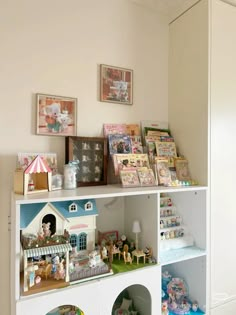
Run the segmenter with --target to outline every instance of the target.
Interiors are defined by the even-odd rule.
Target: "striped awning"
[[[35,248],[24,250],[24,256],[28,258],[33,257],[44,255],[54,254],[59,253],[67,252],[72,250],[72,248],[70,244],[61,244],[59,245],[54,245],[45,247]]]
[[[44,172],[51,172],[51,170],[47,163],[42,157],[38,155],[25,170],[25,174],[39,173]]]

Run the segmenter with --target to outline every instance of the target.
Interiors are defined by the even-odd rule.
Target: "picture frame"
[[[133,105],[133,70],[124,68],[107,65],[101,64],[100,67],[100,101],[105,102],[109,102],[128,105]]]
[[[79,168],[77,176],[77,186],[84,186],[107,185],[107,139],[103,137],[73,137],[69,136],[71,137],[66,137],[65,143],[66,163],[70,161],[79,161]]]
[[[118,231],[116,230],[110,230],[112,231],[108,231],[104,232],[98,231],[98,244],[103,245],[101,246],[105,246],[108,245],[110,241],[114,243],[115,245],[118,240]]]
[[[38,93],[36,95],[36,135],[59,136],[76,136],[77,132],[77,98],[44,94]]]

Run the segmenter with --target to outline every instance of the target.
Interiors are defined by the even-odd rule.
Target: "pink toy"
[[[57,266],[57,267],[54,277],[56,280],[64,279],[65,275],[65,271],[63,263],[64,260],[62,260]]]
[[[168,315],[169,313],[168,309],[168,305],[167,301],[163,301],[162,304],[162,315]]]

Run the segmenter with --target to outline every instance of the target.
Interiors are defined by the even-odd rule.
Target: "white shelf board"
[[[185,247],[180,249],[170,250],[160,252],[160,262],[162,266],[177,262],[195,258],[203,256],[206,256],[206,250],[193,246],[188,246],[190,247]]]
[[[115,185],[104,185],[88,187],[80,187],[75,189],[69,190],[58,190],[44,193],[40,193],[29,195],[25,195],[14,194],[14,197],[16,204],[22,204],[44,202],[47,198],[47,202],[51,202],[56,201],[60,199],[61,201],[72,200],[93,199],[100,198],[115,197],[130,196],[150,194],[165,193],[192,191],[207,190],[207,187],[203,186],[192,186],[166,187],[160,186],[144,187],[124,188],[117,184]]]

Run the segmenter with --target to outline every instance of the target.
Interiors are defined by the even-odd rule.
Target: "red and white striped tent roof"
[[[44,172],[48,172],[48,173],[52,172],[46,161],[40,156],[39,155],[35,157],[35,158],[27,168],[26,167],[25,174],[39,173]]]

